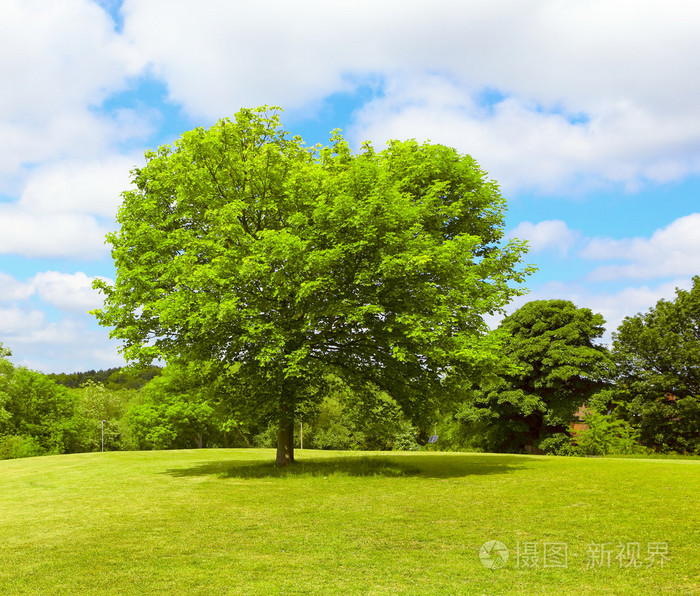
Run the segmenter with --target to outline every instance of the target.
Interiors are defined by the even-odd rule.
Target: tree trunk
[[[279,465],[288,465],[294,462],[294,420],[281,419],[280,424],[277,445],[277,450],[276,463]]]
[[[526,453],[533,454],[541,454],[545,453],[536,447],[535,448],[535,443],[540,439],[544,423],[543,415],[538,412],[534,412],[524,418],[527,424],[529,429],[528,435],[525,440],[525,444],[523,446]]]

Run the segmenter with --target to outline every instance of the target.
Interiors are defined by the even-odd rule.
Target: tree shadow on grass
[[[535,461],[541,462],[546,461],[540,458],[521,456],[486,456],[472,455],[451,455],[443,458],[430,455],[393,456],[389,455],[347,456],[311,458],[298,459],[293,465],[279,466],[272,461],[246,460],[233,461],[229,460],[207,462],[188,468],[170,469],[164,472],[174,477],[207,476],[217,476],[222,478],[261,479],[275,478],[344,476],[355,477],[406,477],[451,478],[465,477],[473,475],[505,474],[529,467]]]

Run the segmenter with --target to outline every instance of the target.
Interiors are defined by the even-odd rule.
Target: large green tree
[[[690,291],[678,289],[674,300],[661,300],[645,313],[626,318],[613,335],[613,354],[618,366],[618,379],[615,397],[627,416],[641,430],[641,442],[647,446],[660,450],[700,452],[700,353],[700,277],[694,276]]]
[[[136,189],[125,192],[118,216],[119,230],[108,237],[117,271],[115,284],[97,283],[106,295],[104,307],[95,314],[122,342],[126,358],[148,362],[155,359],[213,362],[234,379],[232,395],[242,409],[279,421],[278,463],[293,462],[293,425],[296,412],[302,402],[323,400],[325,373],[332,372],[355,386],[371,384],[387,391],[412,419],[418,417],[478,375],[494,359],[481,315],[497,311],[515,295],[529,269],[520,265],[525,244],[516,240],[502,245],[505,201],[472,158],[440,145],[393,141],[379,153],[368,144],[356,155],[337,132],[328,147],[310,147],[281,129],[277,109],[242,109],[233,120],[222,120],[211,128],[188,131],[173,145],[146,153],[147,165],[132,172]]]
[[[503,356],[505,368],[495,381],[477,393],[475,400],[465,405],[461,413],[461,418],[474,422],[485,421],[490,440],[489,448],[504,451],[530,451],[539,447],[541,441],[558,433],[565,433],[576,412],[613,374],[614,368],[606,347],[595,343],[604,333],[604,318],[586,308],[579,308],[569,300],[553,300],[530,301],[503,320],[497,332],[504,336]]]

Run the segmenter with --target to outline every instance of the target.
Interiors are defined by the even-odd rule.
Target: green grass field
[[[618,594],[700,594],[700,461],[587,458],[437,453],[370,454],[297,451],[298,465],[281,471],[272,465],[272,450],[190,450],[186,451],[83,454],[0,461],[0,594]],[[491,541],[501,541],[506,550],[481,546]]]

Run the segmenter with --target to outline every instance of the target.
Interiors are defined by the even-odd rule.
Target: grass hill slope
[[[700,460],[640,460],[442,453],[377,453],[298,451],[299,463],[288,470],[273,467],[273,450],[191,450],[181,451],[93,453],[0,461],[0,594],[597,594],[700,594]]]

